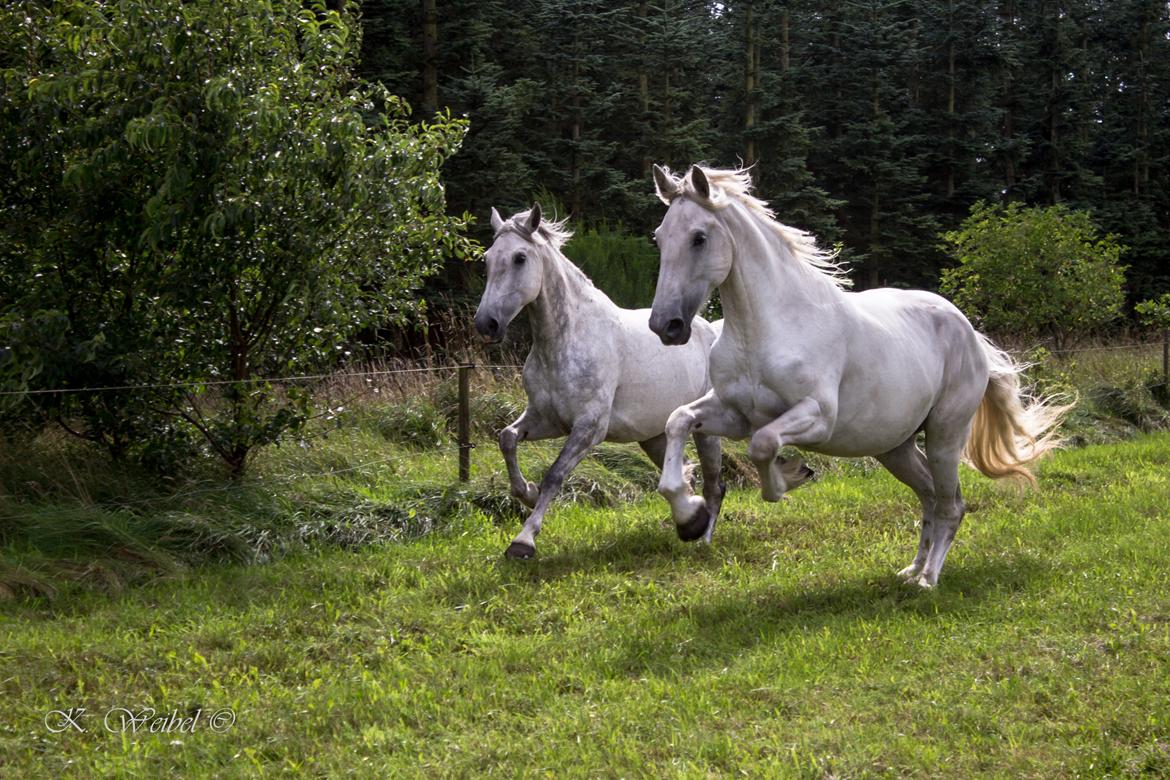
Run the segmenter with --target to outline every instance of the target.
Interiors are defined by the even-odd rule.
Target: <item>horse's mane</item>
[[[561,249],[573,235],[573,231],[567,227],[568,217],[558,220],[550,220],[542,217],[539,228],[531,234],[526,228],[531,212],[531,208],[517,213],[508,218],[495,233],[496,237],[507,232],[514,232],[523,237],[530,239],[538,248],[549,253],[569,274],[590,287],[595,287],[592,281],[579,267],[563,254]]]
[[[749,168],[719,169],[700,166],[710,186],[710,197],[705,197],[695,190],[690,176],[675,176],[667,167],[662,169],[672,178],[678,189],[676,196],[686,196],[708,209],[717,210],[725,208],[733,202],[738,202],[768,226],[782,241],[797,259],[824,275],[840,289],[847,289],[853,285],[836,252],[825,251],[818,246],[815,235],[779,222],[767,202],[752,194],[753,186]],[[664,202],[669,205],[669,198],[663,197]]]
[[[559,251],[563,246],[573,235],[573,231],[567,228],[568,217],[558,220],[550,220],[542,217],[539,228],[533,233],[529,233],[526,227],[531,213],[531,208],[517,213],[508,218],[495,234],[497,237],[506,232],[515,232],[525,237],[532,238],[536,242],[543,240]]]

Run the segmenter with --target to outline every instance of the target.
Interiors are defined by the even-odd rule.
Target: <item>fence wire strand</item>
[[[223,386],[243,384],[289,383],[348,377],[365,377],[388,376],[418,373],[433,373],[456,370],[461,367],[457,364],[443,366],[421,367],[350,372],[342,371],[324,374],[297,375],[277,377],[261,377],[245,379],[209,379],[164,383],[152,383],[132,385],[115,385],[72,388],[49,388],[45,389],[0,391],[0,396],[29,395],[53,395],[178,388]],[[481,366],[485,368],[506,368],[511,366]]]

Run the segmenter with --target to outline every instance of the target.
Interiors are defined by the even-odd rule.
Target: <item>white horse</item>
[[[533,342],[522,373],[529,405],[517,420],[500,433],[499,443],[507,468],[512,493],[533,510],[505,554],[511,558],[529,558],[535,554],[535,540],[548,507],[567,476],[600,441],[638,442],[658,467],[662,467],[665,444],[664,428],[671,411],[700,397],[710,389],[707,355],[722,326],[693,316],[688,325],[697,337],[684,349],[664,347],[647,328],[649,309],[629,310],[619,308],[559,251],[571,235],[562,222],[542,221],[540,207],[536,206],[505,221],[494,208],[491,217],[496,239],[486,253],[487,284],[475,316],[475,328],[488,343],[503,340],[509,322],[528,305]],[[717,437],[694,435],[702,469],[704,495],[710,516],[689,537],[682,528],[678,535],[688,541],[702,537],[709,542],[724,490],[720,480],[721,452]],[[516,461],[517,442],[568,435],[565,445],[538,487],[524,478]]]
[[[752,196],[747,171],[692,168],[684,178],[655,165],[657,194],[670,208],[655,234],[662,261],[649,325],[665,344],[687,344],[690,318],[718,286],[725,317],[725,328],[709,355],[713,391],[672,413],[666,428],[667,448],[659,491],[670,503],[675,522],[687,527],[704,514],[703,499],[692,495],[681,470],[684,437],[693,430],[735,439],[750,438],[749,456],[759,472],[764,500],[775,501],[808,476],[802,464],[777,457],[784,445],[836,456],[875,456],[894,476],[914,490],[923,507],[918,554],[899,575],[927,589],[935,585],[964,512],[957,467],[963,457],[988,477],[1034,479],[1026,466],[1058,445],[1053,431],[1068,408],[1049,400],[1027,398],[1019,390],[1020,367],[979,333],[951,303],[932,293],[881,288],[854,294],[832,256],[819,251],[811,235],[778,223],[764,202]],[[926,454],[916,444],[917,433],[925,431]]]

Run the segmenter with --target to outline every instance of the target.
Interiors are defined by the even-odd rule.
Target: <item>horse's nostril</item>
[[[488,321],[488,330],[492,335],[499,333],[499,323],[497,319],[493,318]]]
[[[665,330],[665,334],[670,338],[674,338],[680,335],[684,328],[684,321],[680,318],[674,318],[669,321]]]

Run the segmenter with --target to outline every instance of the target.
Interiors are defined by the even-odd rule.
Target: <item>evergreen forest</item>
[[[644,241],[663,215],[649,177],[653,162],[681,169],[699,160],[715,166],[751,165],[759,195],[769,201],[782,221],[814,232],[825,246],[840,245],[859,289],[882,285],[935,288],[949,260],[938,234],[956,227],[978,201],[1087,209],[1098,226],[1123,242],[1130,303],[1170,290],[1166,235],[1170,220],[1170,10],[1159,0],[824,0],[818,2],[658,0],[599,2],[595,0],[366,0],[362,5],[361,73],[407,99],[420,119],[446,109],[469,120],[468,136],[444,169],[449,208],[478,217],[477,237],[484,241],[489,207],[508,212],[542,199],[579,224],[623,231]]]

